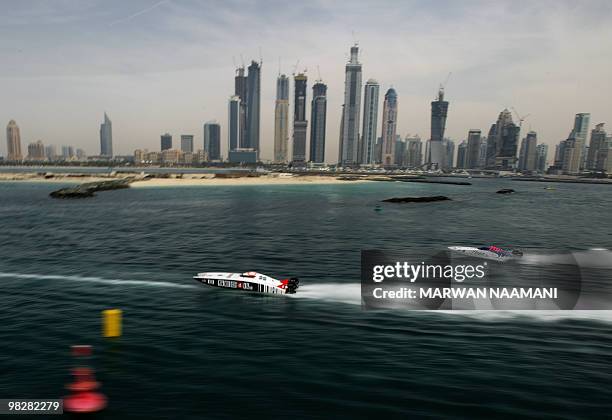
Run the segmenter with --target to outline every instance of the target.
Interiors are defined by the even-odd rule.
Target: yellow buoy
[[[122,332],[122,311],[119,309],[109,309],[102,312],[103,316],[103,333],[104,337],[117,337],[121,336]]]

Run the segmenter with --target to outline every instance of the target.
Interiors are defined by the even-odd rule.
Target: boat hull
[[[245,280],[222,279],[198,276],[194,276],[193,279],[207,286],[244,292],[277,295],[281,295],[295,293],[295,290],[290,288],[281,288],[276,286]]]

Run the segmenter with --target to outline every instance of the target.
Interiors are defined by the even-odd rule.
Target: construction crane
[[[447,84],[452,73],[453,72],[449,72],[444,82],[440,83],[439,89],[438,92],[438,100],[443,100],[444,96],[445,88]]]
[[[514,112],[516,116],[519,121],[519,128],[522,128],[522,124],[530,115],[531,114],[527,114],[521,117],[517,111],[514,107],[511,107],[512,111]]]
[[[321,82],[322,82],[322,81],[319,65],[317,65],[317,70],[318,80],[316,81]]]
[[[296,76],[295,75],[297,71],[298,66],[299,66],[300,61],[299,58],[296,62],[296,63],[293,68],[292,75]]]

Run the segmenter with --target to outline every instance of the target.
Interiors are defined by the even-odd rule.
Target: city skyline
[[[363,80],[376,78],[385,92],[392,84],[403,101],[398,116],[398,134],[418,133],[425,142],[429,136],[429,105],[440,82],[452,71],[446,94],[450,106],[445,136],[461,142],[471,127],[486,131],[501,109],[514,107],[524,114],[532,114],[524,123],[521,138],[531,129],[538,132],[538,141],[553,146],[565,139],[575,113],[590,112],[592,125],[611,120],[610,110],[605,106],[610,89],[605,72],[608,62],[597,52],[610,42],[610,28],[603,25],[603,17],[612,15],[609,4],[601,2],[578,3],[548,2],[509,8],[499,3],[444,4],[433,8],[422,2],[395,5],[393,16],[367,7],[368,3],[357,2],[347,17],[344,8],[315,2],[292,11],[280,11],[272,1],[242,7],[239,12],[230,12],[230,7],[217,3],[218,16],[227,29],[206,18],[204,4],[169,2],[126,21],[121,19],[151,5],[146,1],[136,1],[126,5],[110,2],[106,9],[98,2],[66,3],[54,8],[32,2],[15,3],[0,20],[7,65],[0,72],[5,93],[13,99],[0,103],[0,117],[3,121],[16,120],[20,127],[22,147],[41,139],[46,144],[71,144],[98,155],[100,115],[106,110],[112,118],[114,155],[129,155],[137,148],[156,149],[161,133],[200,133],[203,122],[214,119],[221,122],[222,155],[227,156],[227,98],[233,90],[231,75],[243,55],[246,63],[263,58],[261,77],[261,158],[273,159],[275,85],[279,55],[283,72],[288,73],[297,59],[312,72],[317,64],[328,86],[326,163],[337,162],[339,127],[348,47],[357,39]],[[277,35],[292,23],[291,16],[307,12],[311,26],[304,31],[292,31],[283,39]],[[273,22],[279,25],[247,40],[248,32],[239,23],[248,21],[255,26]],[[436,16],[449,35],[423,35],[424,29]],[[485,16],[503,16],[503,24],[494,29],[487,20],[478,20]],[[589,78],[579,77],[581,67],[577,62],[589,62]],[[423,19],[404,26],[402,19],[414,13]],[[146,50],[147,45],[158,45],[153,53]],[[6,144],[1,145],[0,154],[6,157]],[[84,25],[84,37],[74,37]],[[332,31],[334,42],[328,42],[327,32]],[[471,31],[469,23],[474,23],[479,31]],[[209,26],[194,25],[200,19]],[[377,23],[368,27],[365,20]]]

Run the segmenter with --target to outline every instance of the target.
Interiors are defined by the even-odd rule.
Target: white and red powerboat
[[[524,254],[518,250],[505,250],[501,248],[493,246],[483,247],[477,248],[473,247],[455,246],[450,246],[449,249],[454,252],[466,256],[480,258],[502,262],[518,258]]]
[[[238,290],[239,291],[269,294],[294,294],[299,286],[299,278],[290,278],[279,280],[257,272],[251,271],[243,273],[215,272],[207,272],[199,273],[192,278],[205,285],[216,287]]]

